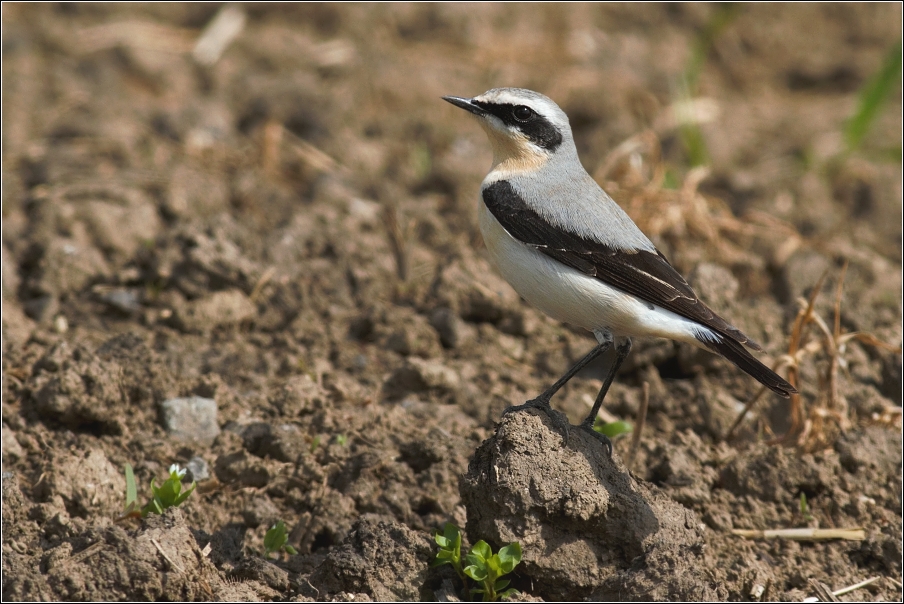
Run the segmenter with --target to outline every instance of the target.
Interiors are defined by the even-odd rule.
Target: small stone
[[[464,322],[449,308],[442,307],[434,310],[430,317],[430,323],[438,333],[442,345],[446,348],[453,349],[458,347],[462,342],[464,334],[463,329]]]
[[[421,359],[416,357],[411,357],[405,365],[395,370],[384,385],[384,391],[390,399],[402,399],[406,394],[422,392],[433,389],[437,390],[454,391],[460,387],[461,379],[457,372],[439,362]]]
[[[57,315],[54,319],[53,324],[54,331],[60,334],[64,334],[69,330],[68,322],[65,316],[61,315]]]
[[[25,457],[25,452],[15,437],[13,431],[4,425],[3,428],[3,437],[0,441],[0,445],[2,445],[2,458],[4,462],[13,462]]]
[[[216,292],[205,297],[187,303],[181,308],[177,309],[175,319],[178,327],[187,332],[204,332],[220,325],[239,323],[253,317],[257,311],[256,306],[241,290],[229,290]]]
[[[192,481],[202,482],[210,478],[210,471],[208,463],[202,458],[198,456],[194,456],[187,462],[186,467],[187,472],[186,479]]]
[[[217,420],[217,405],[214,399],[195,397],[169,399],[162,404],[164,428],[172,437],[182,442],[209,444],[219,435],[220,429]]]
[[[703,517],[704,523],[714,530],[726,533],[733,529],[733,522],[730,514],[724,509],[716,507],[708,510]]]
[[[135,288],[116,288],[102,293],[99,298],[111,307],[125,314],[130,314],[141,310],[138,293]]]
[[[408,362],[411,367],[415,369],[423,382],[429,388],[434,388],[448,390],[456,390],[460,384],[460,378],[457,372],[453,369],[442,364],[441,362],[426,360],[418,358],[411,358]]]
[[[412,343],[408,331],[403,328],[392,333],[386,340],[386,348],[403,356],[407,356],[411,354],[412,350]]]

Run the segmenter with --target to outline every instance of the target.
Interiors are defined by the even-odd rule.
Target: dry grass
[[[707,167],[697,167],[689,170],[679,188],[666,188],[667,166],[662,158],[658,134],[651,129],[631,137],[613,149],[594,173],[595,178],[616,195],[625,209],[648,236],[669,246],[674,253],[687,259],[695,255],[693,247],[724,264],[738,264],[761,267],[767,263],[751,251],[755,240],[766,244],[773,250],[768,264],[782,267],[796,250],[804,246],[813,247],[792,225],[762,212],[751,212],[738,219],[723,200],[699,193],[699,186],[710,173]],[[846,375],[848,346],[852,341],[900,354],[901,348],[889,344],[866,332],[842,332],[841,310],[847,262],[839,274],[831,322],[826,320],[814,309],[827,275],[823,275],[814,286],[808,299],[798,299],[799,309],[790,329],[787,353],[778,358],[773,367],[800,390],[802,363],[816,364],[820,377],[816,397],[807,402],[801,394],[792,395],[789,406],[790,428],[786,434],[773,438],[770,443],[816,450],[830,446],[841,432],[849,428],[853,420],[846,399],[839,393],[839,381]],[[749,401],[725,437],[730,441],[744,418],[766,391],[762,388]],[[870,420],[892,424],[901,421],[900,407],[892,407]]]
[[[817,397],[807,405],[800,393],[791,395],[789,409],[791,428],[783,435],[772,439],[769,443],[801,447],[805,450],[817,450],[831,446],[839,434],[850,427],[852,420],[846,400],[838,392],[839,370],[846,373],[847,365],[845,355],[849,343],[855,341],[899,354],[902,348],[893,346],[866,332],[841,332],[841,309],[843,288],[847,267],[846,262],[840,273],[834,301],[832,327],[814,308],[828,272],[824,273],[813,288],[808,299],[797,300],[800,308],[791,328],[787,354],[781,356],[772,367],[775,372],[785,372],[788,381],[801,390],[800,370],[803,363],[808,362],[823,366]],[[731,440],[742,420],[767,390],[762,387],[745,406],[726,436],[726,440]],[[874,420],[892,423],[901,417],[899,407],[896,414],[892,409]]]

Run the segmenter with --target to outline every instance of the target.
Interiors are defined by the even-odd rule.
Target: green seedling
[[[177,507],[187,499],[197,486],[194,480],[188,490],[182,491],[182,478],[186,475],[186,470],[182,469],[176,464],[170,466],[168,479],[160,486],[156,486],[156,479],[152,478],[150,485],[152,494],[151,500],[143,507],[138,508],[137,488],[133,470],[130,464],[126,464],[125,468],[126,482],[126,506],[123,516],[139,516],[144,518],[151,513],[161,514],[170,507]]]
[[[340,434],[335,436],[335,442],[340,446],[344,446],[346,445],[348,441],[348,437],[344,434]]]
[[[522,553],[519,543],[513,543],[500,549],[497,554],[493,554],[489,545],[481,540],[474,545],[467,556],[468,566],[464,569],[464,573],[482,586],[471,590],[472,594],[482,594],[484,602],[491,602],[518,592],[513,588],[508,588],[510,580],[501,578],[513,570],[521,560]]]
[[[879,71],[861,90],[859,102],[855,113],[846,124],[845,135],[848,151],[854,150],[858,147],[888,99],[895,93],[901,80],[902,60],[902,42],[900,38],[889,50]]]
[[[799,504],[799,508],[800,512],[804,519],[809,522],[814,520],[810,510],[805,493],[801,492],[800,497]]]
[[[731,24],[739,13],[738,6],[727,4],[716,7],[708,21],[692,43],[689,61],[679,81],[677,99],[687,104],[698,95],[699,89],[698,82],[707,58],[721,33]],[[697,123],[689,120],[681,124],[680,135],[690,163],[692,167],[710,164],[710,157],[702,131]]]
[[[510,581],[501,577],[511,572],[521,560],[522,553],[519,543],[514,543],[502,548],[496,555],[487,543],[481,540],[475,544],[465,558],[468,566],[463,568],[461,556],[461,533],[457,526],[447,522],[442,533],[435,533],[435,540],[440,548],[435,560],[430,565],[434,567],[449,564],[453,567],[467,588],[469,578],[478,583],[479,587],[470,589],[471,595],[482,594],[483,601],[490,602],[518,592],[513,588],[508,588]]]
[[[629,422],[622,420],[605,423],[601,420],[597,419],[593,428],[596,432],[600,433],[610,438],[614,438],[621,435],[630,433],[634,430],[632,426]]]
[[[320,444],[320,436],[318,435],[313,438],[310,447],[310,453],[313,455],[318,448]]]
[[[461,564],[461,533],[457,526],[451,523],[446,523],[442,533],[437,532],[434,536],[436,542],[440,549],[435,559],[431,564],[432,567],[436,567],[446,564],[450,564],[455,570],[461,579],[463,583],[467,584],[466,576],[463,568]]]
[[[290,555],[295,555],[298,553],[296,549],[287,543],[288,539],[288,533],[284,522],[280,520],[266,532],[264,539],[265,556],[268,560],[274,552],[284,552]]]

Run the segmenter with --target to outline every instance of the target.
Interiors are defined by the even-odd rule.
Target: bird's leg
[[[612,444],[610,439],[605,435],[598,432],[593,429],[597,415],[608,391],[620,366],[630,352],[632,345],[630,338],[625,338],[616,348],[616,356],[613,362],[594,403],[592,409],[587,417],[580,425],[581,428],[589,432],[604,444],[610,457],[612,453]]]
[[[606,351],[611,346],[611,341],[604,341],[595,347],[558,380],[551,386],[537,397],[519,405],[510,406],[504,410],[503,414],[534,408],[540,409],[546,412],[566,441],[570,425],[562,414],[554,412],[550,404],[551,398],[572,378],[592,361]]]

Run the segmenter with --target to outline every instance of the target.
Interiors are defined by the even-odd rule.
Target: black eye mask
[[[473,104],[503,121],[507,125],[512,126],[524,134],[528,139],[542,148],[553,152],[562,143],[562,136],[558,129],[542,115],[523,105],[499,104],[473,100]],[[530,111],[529,116],[523,110]]]

